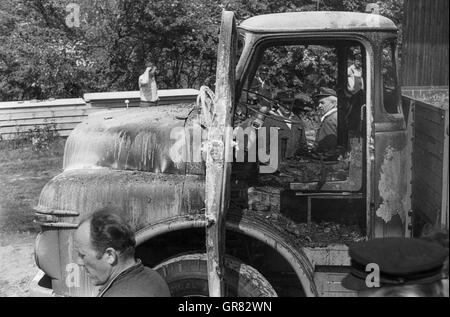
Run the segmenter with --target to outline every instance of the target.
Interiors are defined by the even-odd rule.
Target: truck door
[[[209,292],[210,296],[215,297],[223,296],[224,292],[223,274],[225,251],[225,218],[229,202],[229,184],[231,169],[232,148],[231,147],[235,91],[235,75],[237,36],[234,14],[229,11],[223,11],[218,48],[216,78],[215,99],[210,111],[203,112],[203,116],[210,116],[207,136],[206,151],[205,209],[206,223],[206,243],[208,278]]]

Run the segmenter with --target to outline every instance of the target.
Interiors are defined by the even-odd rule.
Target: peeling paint
[[[370,160],[371,162],[375,162],[375,142],[373,137],[370,137],[369,142],[369,154]]]
[[[405,216],[406,196],[404,193],[404,181],[402,178],[406,163],[401,159],[405,157],[403,151],[396,151],[392,146],[388,146],[385,151],[383,163],[380,173],[380,180],[378,186],[379,193],[382,200],[383,200],[376,212],[377,216],[383,219],[386,223],[390,222],[393,216],[399,215],[403,224],[405,221]]]

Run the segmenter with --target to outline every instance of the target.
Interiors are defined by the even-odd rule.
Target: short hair
[[[136,243],[134,232],[125,220],[121,217],[116,209],[108,206],[97,210],[81,221],[80,225],[88,221],[90,222],[90,241],[92,245],[97,252],[97,256],[100,258],[107,248],[112,248],[119,252],[121,257],[126,258],[133,257]]]

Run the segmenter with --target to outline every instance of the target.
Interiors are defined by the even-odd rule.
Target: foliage
[[[104,80],[104,71],[108,72],[107,62],[109,36],[104,36],[108,31],[108,25],[96,23],[94,19],[88,23],[82,24],[80,29],[70,28],[64,23],[67,15],[65,8],[68,0],[9,0],[2,3],[1,14],[7,18],[0,20],[0,94],[3,100],[45,99],[50,98],[78,97],[85,92],[104,90],[108,88]],[[89,4],[91,8],[88,12],[95,12],[97,1]],[[85,21],[90,16],[82,16]]]
[[[56,123],[53,122],[40,125],[36,125],[26,131],[20,131],[18,127],[17,130],[13,138],[8,140],[3,140],[0,134],[0,149],[19,149],[25,147],[30,147],[32,151],[36,152],[45,151],[49,150],[53,143],[60,138],[58,132],[56,128]]]
[[[297,92],[301,91],[309,96],[317,92],[317,88],[322,86],[335,88],[337,76],[337,58],[334,49],[335,48],[315,45],[305,46],[285,46],[273,47],[266,50],[261,67],[267,67],[267,81],[270,86],[290,90]]]
[[[136,1],[124,0],[119,2],[119,9],[117,37],[112,49],[111,67],[117,77],[113,84],[113,88],[127,87],[127,89],[135,89],[138,77],[144,70],[146,62],[151,62],[158,67],[157,80],[160,87],[165,88],[198,87],[203,84],[213,85],[215,77],[215,58],[221,10],[216,1],[203,0],[199,1],[152,1],[142,0]]]
[[[56,123],[51,123],[53,124],[37,125],[28,131],[29,138],[31,139],[32,147],[33,151],[49,150],[50,146],[58,137],[58,133],[56,129]]]
[[[222,9],[234,10],[238,22],[258,14],[293,11],[322,10],[364,11],[367,4],[374,0],[282,0],[278,1],[260,0],[113,0],[3,0],[0,4],[0,100],[15,100],[78,97],[87,92],[138,89],[137,78],[144,70],[146,62],[152,62],[158,66],[157,81],[160,88],[196,88],[205,84],[213,87],[215,79],[217,41]],[[382,14],[391,18],[397,23],[401,23],[403,0],[379,1]],[[66,5],[73,2],[80,4],[80,28],[71,28],[66,25]]]

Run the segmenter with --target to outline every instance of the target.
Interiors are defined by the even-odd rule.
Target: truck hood
[[[64,156],[64,170],[107,168],[123,170],[134,170],[158,173],[181,174],[191,173],[200,175],[204,174],[203,163],[196,163],[174,162],[171,157],[170,151],[176,140],[171,138],[172,131],[176,128],[181,128],[189,124],[187,119],[194,107],[193,103],[139,108],[135,108],[97,112],[91,115],[76,127],[67,139]]]
[[[133,229],[138,230],[152,223],[191,214],[201,214],[204,207],[204,177],[199,175],[184,175],[142,172],[138,171],[123,171],[108,169],[79,169],[64,171],[46,184],[41,193],[38,204],[35,209],[38,213],[58,217],[58,223],[63,222],[76,226],[81,218],[86,214],[108,205],[117,207],[124,212],[123,216],[131,222]],[[57,228],[57,223],[51,226]]]

